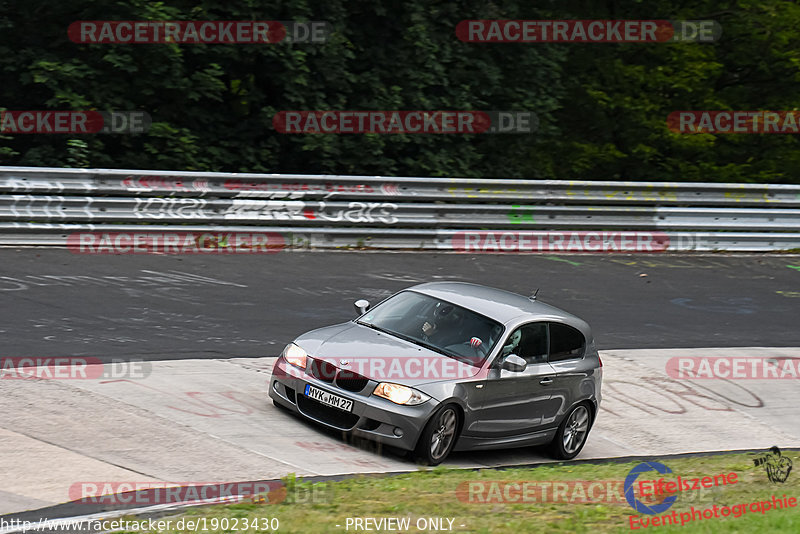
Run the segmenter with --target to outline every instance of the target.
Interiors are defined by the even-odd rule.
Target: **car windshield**
[[[391,297],[361,317],[355,322],[385,332],[477,367],[481,366],[503,333],[504,328],[500,323],[470,310],[430,296],[411,291],[404,291]]]

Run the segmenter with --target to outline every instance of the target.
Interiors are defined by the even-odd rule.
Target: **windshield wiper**
[[[458,359],[457,356],[444,350],[444,349],[433,345],[424,341],[414,340],[414,342],[425,348],[442,354],[446,356]]]
[[[371,323],[356,321],[356,324],[362,325],[386,334],[391,335],[403,340],[411,342],[416,343],[416,340],[408,336],[392,331],[384,329],[375,325]]]
[[[384,333],[391,335],[397,335],[396,333],[386,330],[371,323],[363,322],[359,321],[355,321],[357,325],[358,324],[378,331]]]

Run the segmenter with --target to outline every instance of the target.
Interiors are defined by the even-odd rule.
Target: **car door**
[[[583,360],[586,347],[586,339],[580,331],[568,325],[562,323],[550,322],[549,327],[549,341],[548,362],[555,372],[555,376],[550,389],[552,400],[558,404],[557,412],[560,417],[580,398],[585,398],[589,396],[590,391],[582,392],[582,385],[584,381],[590,374],[591,366]]]
[[[548,333],[547,322],[535,322],[523,325],[513,331],[507,336],[499,353],[491,365],[481,390],[477,413],[468,430],[471,435],[489,438],[524,434],[552,426],[559,404],[551,400],[550,388],[555,378],[555,371],[547,361]],[[522,372],[514,372],[500,368],[501,361],[512,352],[526,360],[527,366]],[[516,336],[518,341],[514,342]]]

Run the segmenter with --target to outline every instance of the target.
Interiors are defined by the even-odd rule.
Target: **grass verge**
[[[200,521],[205,519],[206,532],[270,532],[267,519],[278,518],[280,533],[376,532],[438,532],[430,518],[444,518],[440,527],[461,533],[540,533],[555,532],[598,533],[631,531],[630,515],[640,519],[677,515],[677,525],[650,526],[637,531],[668,533],[679,532],[703,533],[800,532],[800,501],[793,507],[762,512],[749,508],[751,502],[772,501],[772,496],[800,499],[800,453],[786,450],[784,456],[790,458],[797,468],[784,483],[769,482],[764,466],[755,466],[753,460],[764,455],[746,454],[702,455],[660,461],[672,470],[672,474],[658,475],[653,471],[640,474],[639,481],[663,477],[667,480],[702,478],[735,472],[735,483],[677,493],[677,500],[668,511],[658,515],[637,514],[623,496],[624,481],[630,470],[642,462],[585,464],[549,464],[533,468],[494,470],[455,470],[440,468],[395,476],[375,477],[357,476],[343,481],[319,483],[301,482],[290,476],[286,480],[286,498],[277,504],[242,503],[194,508],[168,518],[176,526],[179,519]],[[749,510],[741,515],[697,520],[680,525],[681,513],[714,507],[747,505]],[[347,518],[395,518],[409,521],[409,528],[377,528],[370,522],[370,530],[358,528]],[[252,527],[254,519],[259,518],[258,528],[232,528],[236,518]],[[601,481],[604,498],[592,499],[601,495],[596,484],[593,491],[589,484]],[[528,494],[523,493],[524,486],[508,486],[514,482],[528,482]],[[565,488],[564,483],[571,484],[553,500],[553,488]],[[542,502],[542,488],[548,488],[546,502]],[[174,527],[164,532],[185,532]]]

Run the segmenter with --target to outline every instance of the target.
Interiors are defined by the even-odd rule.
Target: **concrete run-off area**
[[[324,430],[275,408],[266,393],[274,358],[219,359],[154,361],[147,377],[109,378],[95,372],[84,379],[0,379],[0,413],[0,445],[4,454],[0,483],[0,514],[20,512],[74,500],[83,483],[118,487],[124,483],[214,483],[273,479],[292,473],[302,476],[415,470],[415,465],[395,452],[366,444],[355,446],[340,434]],[[658,349],[601,351],[604,367],[603,401],[597,422],[579,459],[740,449],[766,449],[773,445],[791,447],[800,445],[800,407],[796,404],[799,380],[744,380],[722,379],[681,380],[668,376],[667,363],[672,357],[702,357],[800,358],[800,348],[719,348],[715,349]],[[445,464],[454,467],[483,467],[549,461],[538,448],[454,453]]]

